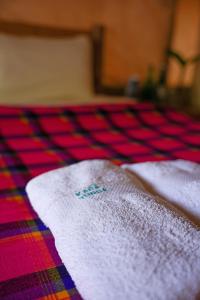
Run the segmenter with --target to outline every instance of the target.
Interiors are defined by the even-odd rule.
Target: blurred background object
[[[140,80],[138,75],[137,74],[132,76],[131,76],[128,81],[127,85],[125,89],[125,94],[127,97],[138,98],[140,94]]]
[[[81,28],[87,30],[91,28],[94,24],[102,24],[105,28],[105,41],[104,56],[103,79],[106,84],[125,85],[129,77],[133,74],[139,74],[142,80],[145,78],[147,66],[153,64],[158,71],[163,57],[167,42],[169,27],[169,20],[171,15],[174,0],[147,0],[143,1],[139,0],[78,0],[74,1],[70,0],[61,0],[57,1],[51,0],[0,0],[0,19],[28,23],[40,24],[70,29],[77,29]]]
[[[196,88],[198,79],[197,78],[199,73],[195,71],[197,67],[197,63],[184,64],[181,74],[182,77],[181,90],[179,85],[180,79],[180,66],[172,53],[173,50],[181,57],[186,58],[197,57],[199,53],[200,19],[200,0],[148,0],[144,1],[138,0],[83,0],[69,1],[61,0],[57,1],[49,0],[0,0],[0,22],[16,22],[72,30],[76,29],[86,31],[91,30],[96,24],[100,24],[104,32],[103,44],[102,48],[101,81],[103,88],[99,89],[99,92],[106,94],[137,97],[138,91],[133,93],[127,92],[128,82],[130,88],[130,79],[132,74],[136,74],[140,77],[141,99],[154,99],[158,104],[171,105],[177,106],[184,109],[188,106],[190,107],[200,107],[198,98],[194,99],[198,93],[196,92],[191,93],[192,86]],[[179,99],[186,95],[187,101]],[[154,75],[152,75],[149,66],[152,66]],[[171,55],[166,55],[169,48],[171,51]]]
[[[174,50],[181,54],[182,56],[187,58],[195,56],[200,52],[199,46],[200,30],[200,0],[177,0],[174,8],[175,12],[174,14],[173,29],[172,33],[170,49]],[[169,64],[168,84],[171,86],[175,86],[178,84],[180,71],[179,66],[174,59],[170,59]],[[195,65],[192,64],[187,68],[183,84],[186,86],[191,86],[193,80]]]
[[[149,66],[148,67],[146,79],[143,82],[143,84],[141,90],[141,99],[146,100],[155,100],[156,94],[156,90],[157,86],[155,76],[155,70],[153,66],[151,65]]]
[[[193,110],[194,111],[199,113],[200,111],[200,61],[198,61],[195,67],[194,80],[193,79],[192,90],[192,101],[191,105]],[[199,54],[200,52],[200,34],[199,32],[198,48]],[[200,17],[199,19],[199,29],[200,27]],[[199,30],[200,32],[200,29]]]
[[[200,49],[200,0],[194,0],[189,1],[185,0],[177,0],[174,9],[174,16],[170,49],[175,51],[178,56],[172,54],[169,58],[167,80],[168,87],[171,87],[169,98],[169,103],[174,105],[189,112],[200,114],[200,98],[196,95],[198,95],[197,89],[200,84],[200,78],[197,70],[200,63],[199,61]],[[189,61],[185,61],[185,59],[189,59]],[[194,61],[191,61],[193,57]],[[178,59],[179,63],[176,63]]]

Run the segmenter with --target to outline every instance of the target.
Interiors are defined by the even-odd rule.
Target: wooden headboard
[[[87,35],[91,41],[92,49],[92,61],[93,61],[92,65],[93,83],[94,89],[96,93],[100,93],[103,91],[102,82],[102,59],[103,45],[104,27],[97,25],[90,30],[66,29],[41,25],[29,24],[22,23],[16,22],[0,21],[0,33],[8,34],[18,36],[35,36],[45,38],[63,38],[75,36],[80,35]]]

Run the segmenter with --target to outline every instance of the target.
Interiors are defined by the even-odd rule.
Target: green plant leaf
[[[181,54],[174,50],[170,49],[168,50],[167,51],[167,56],[170,57],[174,58],[178,61],[180,65],[184,67],[187,63],[187,60],[182,57]]]

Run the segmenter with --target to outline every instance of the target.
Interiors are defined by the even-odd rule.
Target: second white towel
[[[200,165],[196,163],[190,161],[182,160],[172,160],[174,161],[150,162],[140,163],[123,165],[122,167],[127,170],[131,171],[133,174],[138,176],[147,189],[150,187],[152,191],[158,194],[165,199],[171,203],[177,206],[194,221],[200,225]]]

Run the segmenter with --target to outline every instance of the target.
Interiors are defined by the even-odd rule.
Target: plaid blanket
[[[100,105],[65,107],[44,108],[40,107],[29,108],[5,107],[0,107],[0,170],[0,231],[1,235],[0,258],[0,299],[13,299],[81,299],[70,276],[61,261],[55,249],[53,237],[31,208],[24,190],[27,181],[40,173],[85,159],[102,158],[109,159],[118,164],[125,162],[136,162],[182,158],[200,162],[200,122],[193,120],[187,116],[172,110],[157,110],[150,104],[132,104]]]

